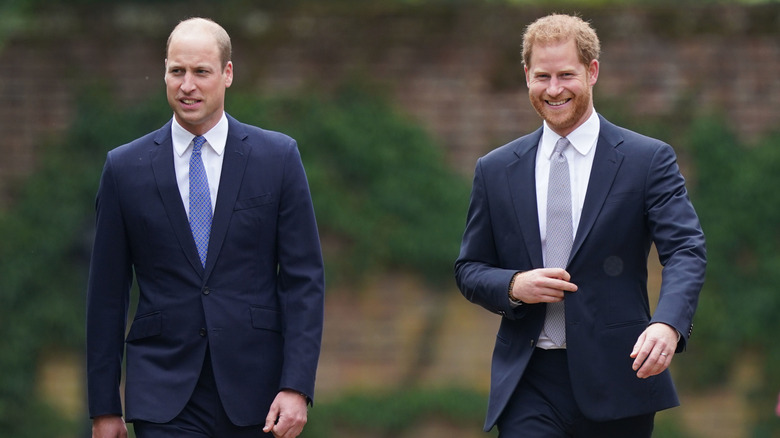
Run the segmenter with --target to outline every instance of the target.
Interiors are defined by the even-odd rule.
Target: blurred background
[[[162,126],[172,115],[165,100],[163,59],[167,35],[179,20],[192,16],[209,16],[224,26],[233,39],[235,80],[227,95],[227,111],[242,121],[290,134],[298,140],[312,190],[327,264],[326,324],[315,405],[303,437],[482,437],[481,427],[486,406],[490,358],[499,318],[467,302],[455,287],[452,270],[464,225],[473,168],[478,157],[542,124],[528,102],[520,55],[522,32],[531,21],[550,12],[576,13],[593,23],[602,41],[601,75],[594,91],[596,110],[617,123],[673,144],[708,239],[709,269],[688,351],[675,357],[673,371],[683,406],[659,414],[655,436],[686,438],[780,437],[780,419],[773,414],[780,389],[780,195],[780,4],[775,1],[609,1],[458,0],[194,1],[3,0],[0,4],[0,389],[0,438],[83,438],[89,433],[84,382],[84,301],[94,219],[94,198],[106,151]],[[653,254],[650,261],[651,288],[657,295],[661,267]]]

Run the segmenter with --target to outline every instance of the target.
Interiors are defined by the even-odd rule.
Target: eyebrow
[[[215,67],[208,64],[201,64],[189,65],[185,63],[171,62],[169,60],[167,67],[168,70],[175,68],[183,68],[188,69],[190,68],[194,70],[211,70],[209,71],[215,70]]]

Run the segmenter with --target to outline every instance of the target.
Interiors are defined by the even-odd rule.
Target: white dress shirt
[[[204,134],[206,142],[201,150],[201,155],[207,175],[210,190],[212,213],[216,205],[217,196],[228,131],[228,120],[223,111],[222,119],[210,130]],[[192,153],[192,140],[196,136],[179,125],[174,116],[172,124],[172,140],[174,152],[174,166],[177,183],[186,213],[189,218],[189,164]]]
[[[566,137],[572,146],[563,150],[568,163],[571,181],[571,196],[573,236],[576,236],[577,231],[587,190],[600,129],[600,121],[597,114],[594,110],[590,117],[581,125]],[[548,185],[551,157],[556,143],[561,137],[552,130],[545,121],[543,128],[543,132],[537,152],[535,171],[537,206],[543,255],[546,252],[546,233]],[[557,348],[554,342],[550,340],[543,328],[537,346],[541,348]]]

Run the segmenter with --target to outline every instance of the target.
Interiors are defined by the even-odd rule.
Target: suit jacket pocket
[[[132,324],[126,339],[127,342],[131,342],[150,337],[160,335],[162,326],[162,317],[159,311],[136,317]]]
[[[634,326],[641,326],[643,330],[649,323],[648,319],[643,318],[641,319],[636,319],[632,320],[620,321],[608,323],[604,326],[608,329],[617,329]]]
[[[618,202],[642,200],[643,192],[637,190],[635,191],[627,191],[609,194],[605,201],[605,204],[609,204]]]
[[[273,199],[271,193],[268,193],[245,199],[237,200],[234,206],[234,211],[248,209],[253,208],[272,203]]]
[[[279,312],[273,309],[265,307],[254,306],[250,308],[251,313],[252,323],[252,328],[269,330],[277,332],[281,332],[282,330],[281,316]]]

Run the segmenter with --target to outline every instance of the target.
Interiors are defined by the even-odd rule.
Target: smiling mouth
[[[199,100],[191,99],[180,99],[181,102],[186,105],[193,105],[199,102]]]
[[[554,101],[546,100],[545,102],[549,105],[553,107],[557,107],[563,105],[571,100],[572,99],[563,99],[565,100]]]

